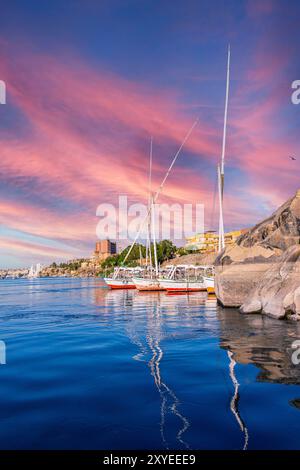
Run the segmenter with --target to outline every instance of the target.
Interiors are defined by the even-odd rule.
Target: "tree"
[[[174,258],[177,250],[177,247],[169,240],[161,240],[163,241],[157,243],[157,255],[158,263],[161,263],[169,259],[170,259]],[[153,255],[151,256],[154,256],[153,245],[152,246],[152,251]]]

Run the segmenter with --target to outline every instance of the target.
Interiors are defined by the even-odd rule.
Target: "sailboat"
[[[36,266],[32,265],[30,269],[27,277],[30,278],[38,278],[42,269],[42,267],[40,263],[37,263]]]
[[[133,276],[138,274],[137,273],[141,268],[137,267],[133,268],[125,267],[118,267],[115,268],[112,276],[104,278],[105,283],[112,289],[136,289],[135,285],[133,281]]]
[[[217,168],[218,180],[219,208],[219,241],[218,252],[220,253],[225,247],[224,225],[223,210],[224,183],[224,167],[225,159],[226,137],[227,127],[228,105],[229,95],[230,73],[230,62],[231,56],[230,45],[228,46],[227,69],[226,89],[225,102],[223,133],[221,161]],[[214,280],[214,276],[203,276],[209,293],[215,293]]]
[[[153,142],[151,137],[150,152],[149,179],[149,197],[148,210],[149,212],[147,228],[147,241],[146,268],[139,277],[134,277],[133,281],[134,281],[136,288],[140,291],[157,291],[164,290],[161,286],[158,278],[159,270],[158,266],[157,249],[156,243],[155,220],[155,206],[151,188],[152,166],[152,158]],[[154,268],[152,264],[152,247],[153,245]],[[148,262],[148,252],[149,254],[149,265]],[[150,241],[153,240],[153,243]]]
[[[189,292],[206,291],[206,285],[203,277],[203,273],[204,269],[202,266],[186,265],[175,265],[171,269],[167,278],[159,278],[160,285],[164,288],[169,292]]]
[[[155,221],[155,204],[171,171],[181,151],[189,137],[198,123],[198,119],[196,119],[186,135],[175,155],[158,189],[153,196],[149,190],[150,197],[150,201],[147,214],[144,222],[149,221],[152,229],[154,259],[154,273],[152,269],[151,257],[150,260],[150,276],[147,277],[134,279],[137,289],[145,291],[157,291],[164,290],[164,287],[160,284],[159,275],[159,270],[157,256]],[[130,253],[140,234],[143,224],[140,227],[140,228],[124,261],[126,260]],[[150,157],[150,183],[151,181],[152,157],[152,140],[151,138]],[[148,232],[150,240],[150,257],[151,255],[151,228]],[[147,274],[147,269],[144,273]]]

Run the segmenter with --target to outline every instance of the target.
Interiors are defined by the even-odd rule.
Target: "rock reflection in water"
[[[299,366],[293,364],[291,358],[293,351],[292,346],[292,342],[300,338],[300,326],[294,322],[280,321],[259,315],[248,315],[240,314],[237,309],[224,309],[218,306],[217,313],[220,324],[220,346],[225,349],[233,353],[233,357],[236,362],[243,364],[253,364],[258,367],[260,371],[257,376],[257,381],[290,384],[300,384],[300,370]]]

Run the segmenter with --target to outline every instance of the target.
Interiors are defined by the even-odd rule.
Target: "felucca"
[[[136,287],[140,291],[158,291],[163,290],[160,285],[158,278],[158,270],[157,248],[156,244],[155,221],[155,205],[153,201],[152,188],[152,163],[153,145],[153,141],[151,137],[150,148],[149,180],[149,191],[148,212],[147,235],[146,258],[146,269],[145,269],[139,273],[140,275],[132,279]],[[153,240],[153,244],[154,268],[152,264],[152,251],[151,240]]]
[[[136,287],[133,281],[133,276],[138,274],[141,268],[137,267],[136,268],[122,267],[118,267],[114,269],[114,272],[111,277],[105,277],[104,280],[107,285],[112,289],[135,289]]]
[[[159,281],[161,286],[169,292],[187,292],[206,291],[206,286],[203,275],[204,269],[202,266],[186,265],[175,265],[171,269],[167,278],[160,278]]]

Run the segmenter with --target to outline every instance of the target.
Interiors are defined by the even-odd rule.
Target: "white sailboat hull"
[[[134,279],[120,279],[108,278],[104,278],[105,283],[112,289],[134,289],[136,288],[134,283],[133,280]]]
[[[165,290],[161,285],[159,280],[155,278],[151,279],[135,278],[133,278],[133,281],[136,287],[139,291],[156,291]]]
[[[175,291],[182,292],[187,292],[204,291],[206,290],[206,286],[204,280],[194,281],[183,280],[165,279],[160,279],[159,281],[161,286],[168,291],[173,292],[171,291],[177,292]]]

